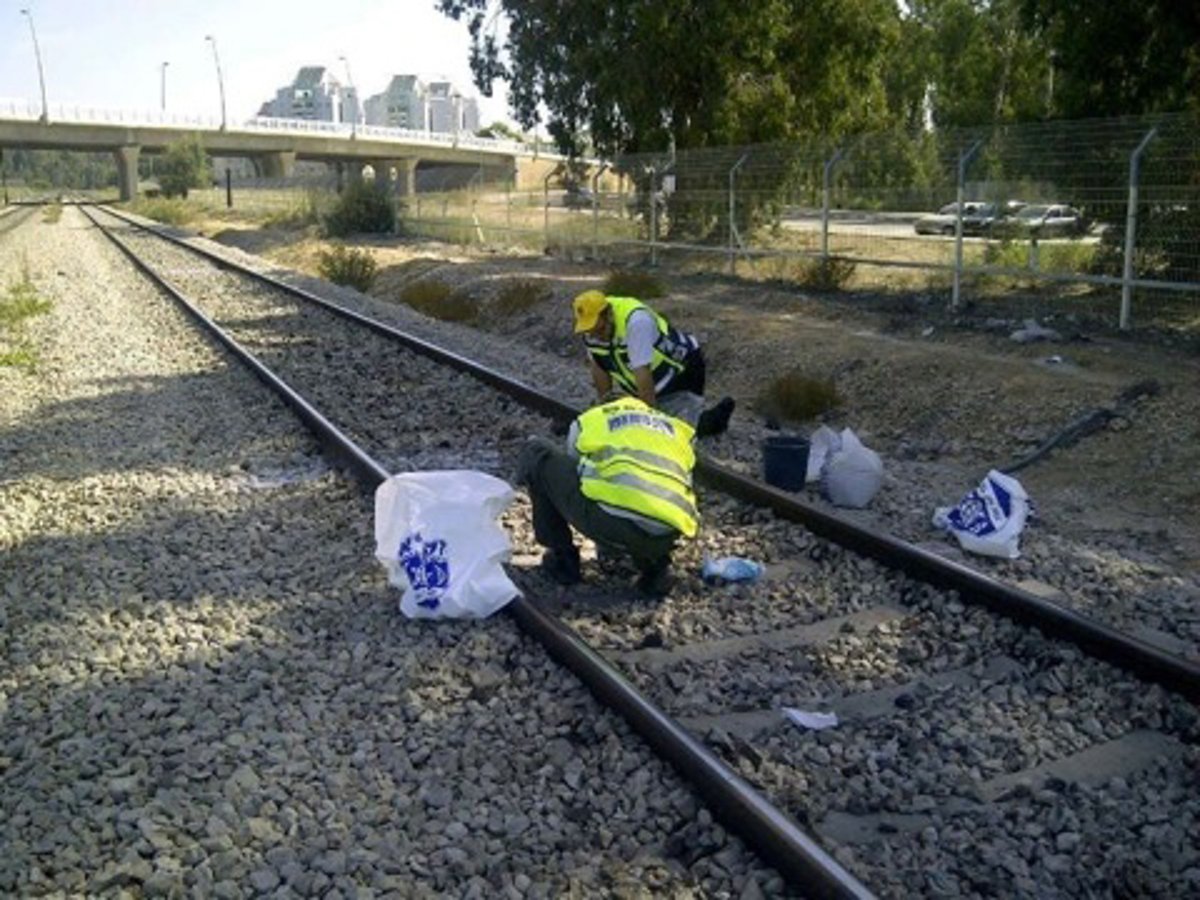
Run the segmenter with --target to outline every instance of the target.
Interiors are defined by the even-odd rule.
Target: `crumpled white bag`
[[[838,433],[827,426],[821,425],[809,436],[809,452],[807,464],[806,482],[814,482],[820,479],[823,466],[830,453],[841,446],[841,439]]]
[[[883,464],[878,454],[863,445],[855,433],[849,428],[843,429],[840,434],[825,426],[821,426],[811,435],[806,481],[820,480],[822,494],[837,507],[862,508],[867,506],[881,487],[883,478]]]
[[[942,507],[935,510],[933,521],[934,526],[946,530],[955,536],[963,550],[989,556],[1012,559],[1019,558],[1019,537],[1025,525],[1030,509],[1030,502],[1026,492],[1018,480],[997,470],[990,470],[978,487],[972,490],[955,507]]]
[[[510,558],[511,545],[507,534],[496,519],[514,498],[514,489],[503,480],[476,470],[413,472],[393,476],[378,487],[375,496],[376,555],[388,573],[389,583],[404,589],[399,609],[409,618],[483,618],[500,609],[520,593],[501,566]]]

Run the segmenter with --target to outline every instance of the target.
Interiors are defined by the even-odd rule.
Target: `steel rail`
[[[809,897],[866,899],[875,896],[784,813],[773,805],[668,715],[643,695],[610,663],[588,645],[572,628],[520,595],[505,607],[520,627],[544,645],[552,657],[572,671],[600,701],[621,715],[650,747],[687,779],[720,819]],[[365,489],[372,490],[389,477],[388,471],[370,456],[153,269],[82,207],[84,214],[132,263],[279,395],[314,432],[324,448],[351,471]]]
[[[856,523],[710,460],[698,453],[697,473],[704,483],[745,502],[766,507],[782,518],[800,523],[814,533],[935,586],[958,591],[963,600],[980,605],[1024,625],[1036,626],[1049,636],[1071,642],[1093,656],[1160,685],[1195,702],[1200,702],[1200,664],[1162,649],[1080,613],[961,564],[946,559],[886,533]],[[472,375],[559,422],[570,421],[581,411],[495,370],[265,274],[251,270],[174,235],[168,234],[106,207],[105,211],[130,224],[211,260],[221,266],[318,305],[398,341],[413,350]]]

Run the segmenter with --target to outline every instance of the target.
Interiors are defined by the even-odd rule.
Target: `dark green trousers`
[[[577,553],[571,531],[572,526],[608,552],[629,554],[638,569],[644,571],[653,568],[670,556],[678,535],[674,532],[664,535],[651,534],[629,519],[611,514],[582,494],[576,460],[554,443],[544,438],[533,438],[523,447],[518,461],[517,482],[527,487],[531,499],[535,537],[543,546],[569,556]]]

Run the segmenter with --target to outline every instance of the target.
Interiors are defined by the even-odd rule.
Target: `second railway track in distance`
[[[968,895],[1090,896],[1154,885],[1166,896],[1185,896],[1200,885],[1197,716],[1190,701],[1109,666],[1075,647],[961,601],[957,593],[925,584],[759,509],[711,490],[702,493],[704,529],[701,539],[677,556],[679,587],[661,604],[629,599],[629,572],[589,570],[589,584],[566,595],[527,573],[521,583],[629,674],[639,689],[709,744],[732,768],[805,826],[854,874],[883,896]],[[512,458],[524,435],[546,430],[546,421],[462,375],[439,373],[436,365],[276,290],[200,262],[192,254],[120,225],[120,236],[392,471],[463,466],[511,477]],[[702,552],[747,554],[768,562],[768,577],[756,585],[713,589],[694,575]],[[836,728],[808,731],[782,716],[783,707],[838,714]],[[522,557],[535,553],[525,507],[506,521]],[[683,835],[679,853],[698,859],[711,850]]]

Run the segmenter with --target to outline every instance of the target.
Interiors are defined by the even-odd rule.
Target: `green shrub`
[[[320,221],[320,216],[317,198],[315,192],[309,190],[302,199],[293,201],[285,209],[272,212],[264,219],[264,226],[270,228],[297,229],[316,224]]]
[[[414,309],[433,318],[454,322],[466,322],[472,320],[477,314],[476,305],[469,296],[462,292],[456,292],[443,282],[435,280],[417,282],[406,286],[401,293],[401,300]]]
[[[612,272],[605,281],[602,290],[610,296],[618,296],[631,297],[643,300],[666,296],[665,284],[656,276],[649,273],[625,270]]]
[[[337,284],[350,286],[363,293],[367,293],[373,284],[378,271],[377,263],[368,251],[335,244],[330,251],[320,251],[318,263],[321,276]]]
[[[548,286],[541,282],[525,279],[507,283],[501,290],[494,304],[494,312],[501,317],[507,317],[524,311],[550,298],[551,292]]]
[[[158,180],[164,195],[169,198],[177,196],[187,200],[189,189],[202,187],[211,182],[211,164],[198,136],[194,135],[169,144],[158,167]]]
[[[819,292],[843,291],[853,276],[856,268],[855,262],[845,259],[831,256],[810,263],[804,268],[799,280],[800,285],[806,289]]]
[[[327,235],[338,237],[359,233],[392,233],[396,223],[396,211],[391,199],[388,195],[365,183],[356,183],[350,185],[343,191],[334,207],[324,218],[324,227]]]
[[[772,417],[795,422],[809,421],[838,406],[841,400],[832,381],[810,377],[798,369],[794,369],[773,380],[763,391],[756,404],[759,411]]]
[[[136,214],[167,224],[178,226],[186,225],[195,219],[199,213],[199,208],[181,199],[146,198],[137,200],[129,204],[129,209]]]

